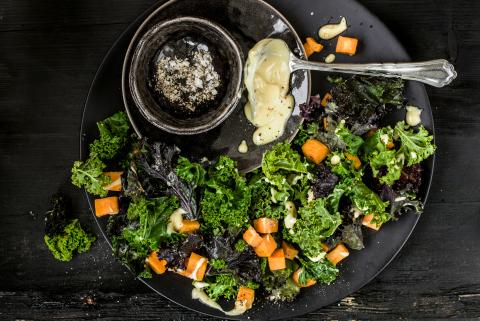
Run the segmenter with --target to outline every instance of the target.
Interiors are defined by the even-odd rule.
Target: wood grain
[[[5,0],[0,3],[0,233],[0,320],[136,320],[207,320],[207,318],[177,306],[153,293],[116,262],[109,252],[107,244],[100,238],[89,253],[77,257],[69,263],[60,263],[54,260],[43,245],[43,229],[42,214],[46,209],[49,196],[60,189],[73,196],[75,213],[87,227],[100,236],[81,195],[70,186],[68,168],[78,156],[78,134],[83,105],[91,81],[104,55],[121,31],[137,16],[152,4],[152,0],[105,0],[59,1]],[[296,320],[396,320],[400,319],[461,320],[480,319],[480,209],[478,145],[480,138],[480,35],[480,2],[463,0],[363,0],[364,4],[382,19],[400,39],[415,60],[446,57],[455,63],[459,76],[452,86],[441,90],[428,88],[435,119],[438,154],[431,195],[426,209],[414,233],[401,253],[375,281],[342,301]]]

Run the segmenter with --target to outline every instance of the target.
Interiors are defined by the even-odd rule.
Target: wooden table
[[[152,0],[94,0],[62,1],[2,0],[0,7],[0,320],[51,320],[56,319],[73,320],[203,320],[207,318],[179,307],[160,297],[138,281],[113,258],[105,241],[100,238],[91,251],[67,263],[55,261],[43,244],[43,214],[53,193],[60,189],[73,197],[75,213],[83,224],[100,236],[82,194],[70,185],[68,168],[78,156],[78,135],[84,100],[95,72],[106,52],[119,34],[138,15],[152,4]],[[444,319],[469,320],[480,317],[480,165],[479,156],[480,128],[480,0],[362,0],[364,4],[382,19],[400,39],[414,60],[446,57],[456,65],[459,76],[452,86],[441,90],[428,88],[434,115],[438,148],[436,166],[430,199],[417,227],[405,247],[394,261],[375,281],[342,301],[295,320]]]

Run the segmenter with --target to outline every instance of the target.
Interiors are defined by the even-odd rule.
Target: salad
[[[264,154],[261,168],[244,175],[237,170],[235,160],[223,155],[216,159],[191,159],[174,146],[137,138],[132,132],[126,115],[122,111],[98,123],[99,137],[90,146],[90,154],[86,160],[75,162],[72,171],[72,183],[96,196],[94,213],[108,221],[108,233],[111,238],[115,256],[141,278],[166,277],[175,273],[192,280],[193,297],[221,309],[216,302],[222,298],[235,301],[235,309],[225,313],[238,314],[252,307],[256,295],[274,301],[293,301],[303,287],[310,287],[317,283],[331,284],[337,278],[351,251],[364,249],[363,234],[366,229],[378,230],[396,220],[409,209],[422,212],[422,203],[416,196],[422,182],[422,162],[436,152],[432,136],[421,124],[413,127],[402,121],[392,126],[382,124],[385,116],[395,110],[405,107],[404,84],[401,80],[353,77],[349,78],[329,78],[333,88],[323,97],[313,96],[308,103],[301,105],[301,112],[304,122],[293,142],[279,142]]]

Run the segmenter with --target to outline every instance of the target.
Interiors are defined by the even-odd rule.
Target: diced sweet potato
[[[255,230],[259,233],[265,234],[278,232],[278,221],[274,219],[266,218],[260,218],[253,221]]]
[[[306,40],[306,42],[314,52],[319,52],[323,50],[324,46],[316,41],[315,39],[311,37],[307,37]]]
[[[208,259],[204,257],[193,252],[192,252],[186,263],[187,268],[186,269],[183,275],[194,280],[198,281],[202,281],[204,277],[206,270],[208,262]]]
[[[315,163],[316,164],[320,164],[327,156],[329,152],[329,150],[327,146],[318,140],[316,139],[308,139],[302,146],[302,151],[306,158]]]
[[[373,218],[374,218],[373,214],[368,214],[370,215],[365,215],[362,220],[362,225],[374,230],[378,231],[379,230],[381,226],[376,224],[372,223]]]
[[[241,286],[238,292],[236,301],[245,301],[245,305],[247,309],[250,309],[253,305],[255,294],[255,290],[244,286]]]
[[[243,236],[243,240],[245,240],[245,242],[254,248],[258,246],[259,246],[263,239],[262,238],[252,226],[251,226],[244,232]]]
[[[99,199],[95,199],[95,213],[97,217],[101,217],[107,215],[119,214],[119,206],[118,197],[114,196],[115,197],[108,197]]]
[[[314,52],[314,51],[306,41],[303,46],[304,46],[304,48],[306,55],[307,58],[311,56]]]
[[[355,169],[359,170],[362,164],[361,161],[358,156],[347,153],[345,153],[346,158],[352,162],[354,166]]]
[[[178,228],[178,232],[183,233],[191,233],[196,231],[200,228],[200,224],[198,221],[194,220],[182,220],[182,223],[179,229]]]
[[[275,250],[272,255],[268,258],[268,262],[270,270],[272,271],[285,269],[286,267],[286,262],[284,252],[282,248]]]
[[[277,247],[276,241],[274,239],[270,234],[267,234],[262,237],[262,242],[256,247],[254,249],[256,253],[259,257],[270,257]]]
[[[354,38],[348,37],[339,36],[337,43],[336,50],[337,53],[347,54],[353,56],[351,55],[355,55],[357,48],[358,43],[358,39]]]
[[[321,101],[321,106],[326,107],[327,107],[328,102],[332,99],[332,96],[328,91],[324,96]]]
[[[339,243],[333,250],[328,253],[327,252],[326,258],[334,265],[338,264],[338,263],[344,259],[349,256],[349,250],[341,243]]]
[[[153,271],[157,274],[161,274],[165,273],[167,264],[167,261],[163,259],[158,259],[157,252],[154,251],[148,256],[147,261],[148,264]]]
[[[121,177],[123,173],[124,172],[105,172],[104,175],[109,177],[111,179],[111,183],[103,187],[106,190],[113,191],[117,191],[117,192],[122,190],[122,181]]]
[[[284,252],[285,258],[290,260],[294,260],[297,255],[299,251],[293,247],[294,246],[284,241],[282,241],[282,248]]]

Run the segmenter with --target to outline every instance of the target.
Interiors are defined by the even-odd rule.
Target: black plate
[[[336,302],[354,292],[366,284],[388,265],[402,247],[412,232],[419,218],[415,213],[409,213],[396,222],[387,223],[379,232],[366,232],[365,250],[352,252],[350,257],[340,264],[340,276],[336,282],[329,286],[318,285],[310,288],[304,289],[293,303],[274,304],[257,297],[253,309],[234,319],[267,320],[286,319],[313,311],[329,304]],[[331,20],[338,20],[340,16],[346,16],[350,26],[347,35],[358,37],[361,42],[358,54],[353,57],[338,56],[337,62],[357,62],[408,61],[409,57],[405,50],[384,24],[354,0],[319,1],[303,0],[273,0],[269,2],[283,13],[302,37],[316,34],[319,26]],[[96,122],[123,108],[121,92],[121,69],[127,46],[133,34],[145,17],[159,6],[158,3],[136,20],[120,37],[107,54],[94,79],[86,102],[81,129],[81,157],[86,155],[89,143],[97,136]],[[185,307],[202,313],[225,318],[222,312],[211,309],[195,300],[190,299],[191,281],[171,273],[148,280],[141,280],[149,287],[171,300]],[[433,119],[427,95],[423,85],[411,81],[407,87],[406,95],[410,103],[423,108],[422,121],[426,128],[433,132]],[[434,161],[433,157],[424,164],[425,172],[424,183],[419,194],[421,199],[426,200],[431,182]],[[324,93],[328,85],[323,81],[325,74],[313,73],[312,93]],[[403,110],[392,116],[392,121],[401,119],[405,116]],[[104,234],[106,219],[98,219],[94,216]],[[313,56],[312,59],[319,59],[334,49],[327,47],[321,56]],[[88,201],[92,209],[92,199],[87,196]]]
[[[125,107],[136,132],[141,137],[145,136],[153,140],[159,140],[179,146],[183,153],[198,159],[205,157],[213,159],[219,155],[227,155],[236,160],[239,171],[248,172],[260,166],[263,154],[277,142],[259,146],[253,144],[252,135],[256,128],[247,120],[244,114],[244,106],[247,101],[247,93],[245,89],[242,96],[231,115],[222,123],[212,130],[196,135],[173,135],[161,130],[150,123],[141,115],[132,98],[130,85],[128,77],[133,53],[143,35],[153,26],[165,20],[183,16],[194,16],[213,21],[228,30],[239,45],[245,57],[256,42],[269,37],[283,39],[297,56],[305,58],[302,42],[288,21],[276,10],[265,2],[256,0],[220,0],[206,1],[172,0],[159,7],[148,16],[135,33],[126,54],[123,67],[122,80],[122,90]],[[300,116],[299,105],[308,101],[311,83],[310,71],[300,70],[293,73],[291,79],[291,93],[295,101],[295,105],[291,116],[288,121],[284,134],[278,140],[292,140],[295,135],[302,120]],[[238,147],[242,140],[246,140],[249,152],[244,154],[238,152]]]

